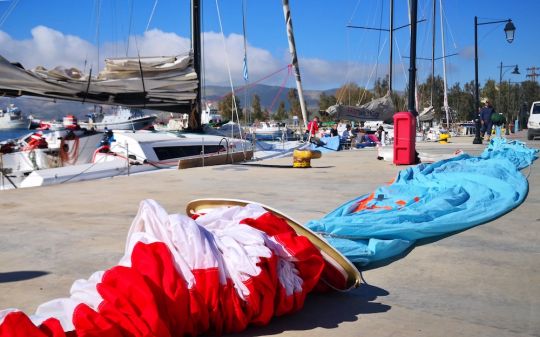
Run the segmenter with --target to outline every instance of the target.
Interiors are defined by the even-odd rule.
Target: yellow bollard
[[[293,155],[293,167],[298,168],[307,168],[311,167],[310,163],[312,156],[312,152],[309,150],[294,150]]]
[[[439,139],[439,143],[442,144],[446,144],[448,143],[449,135],[450,134],[440,134]]]

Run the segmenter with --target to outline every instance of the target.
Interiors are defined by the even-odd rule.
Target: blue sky
[[[131,32],[130,55],[135,55],[136,46],[142,56],[167,55],[186,51],[189,46],[189,0],[158,0],[149,26],[149,20],[156,0],[12,0],[0,2],[0,54],[12,61],[20,61],[25,67],[66,65],[84,68],[84,64],[94,64],[94,73],[104,57],[120,57],[126,54],[127,36]],[[347,24],[387,28],[389,19],[388,0],[290,0],[296,40],[304,86],[308,89],[326,89],[340,86],[349,80],[371,88],[375,77],[383,77],[388,71],[388,35],[384,33],[346,28]],[[525,81],[526,68],[540,65],[540,40],[538,33],[539,0],[516,0],[512,1],[492,0],[444,0],[446,43],[446,53],[460,55],[448,58],[447,70],[449,85],[458,82],[463,83],[474,79],[474,15],[482,22],[511,18],[517,28],[515,41],[510,44],[506,42],[503,31],[504,24],[479,26],[480,78],[482,83],[488,78],[499,80],[499,64],[510,65],[518,64],[522,75],[513,75],[505,68],[504,80]],[[204,15],[206,83],[224,85],[228,83],[227,60],[230,66],[235,86],[243,85],[242,70],[243,41],[242,36],[242,0],[218,0],[225,35],[226,53],[221,36],[215,0],[203,0]],[[245,0],[247,9],[247,34],[250,81],[255,81],[285,66],[290,61],[281,0]],[[394,88],[400,91],[404,88],[409,59],[401,57],[409,55],[409,31],[405,28],[395,33],[394,50]],[[426,22],[419,24],[417,53],[419,57],[431,57],[431,12],[432,0],[419,0],[419,19],[426,18]],[[408,23],[407,0],[395,0],[395,26]],[[275,85],[286,81],[287,86],[294,86],[293,78],[286,79],[286,72],[282,72],[262,82]],[[430,62],[418,61],[418,78],[423,80],[430,74]],[[441,56],[439,12],[437,10],[437,57]],[[436,74],[443,76],[440,60],[435,67]],[[15,2],[15,7],[9,15],[5,15]],[[133,16],[129,15],[133,3]]]

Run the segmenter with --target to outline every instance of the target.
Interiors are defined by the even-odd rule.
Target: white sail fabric
[[[85,74],[75,68],[56,67],[50,71],[43,67],[37,67],[33,70],[24,69],[21,64],[13,64],[0,55],[0,94],[11,96],[27,95],[95,103],[102,104],[110,104],[141,108],[156,109],[167,111],[188,111],[197,94],[198,79],[193,67],[192,55],[179,55],[167,57],[105,59],[105,69],[96,76]]]
[[[426,122],[431,121],[434,119],[435,115],[435,111],[433,107],[431,106],[424,108],[420,113],[418,117],[421,122]]]

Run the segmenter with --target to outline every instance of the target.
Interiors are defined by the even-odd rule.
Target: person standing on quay
[[[310,122],[308,123],[307,128],[308,137],[312,137],[316,136],[319,129],[319,121],[318,117],[314,117],[314,119]]]
[[[488,141],[490,140],[492,129],[492,115],[495,111],[491,105],[489,99],[485,99],[484,102],[484,107],[480,110],[481,130],[481,135]]]

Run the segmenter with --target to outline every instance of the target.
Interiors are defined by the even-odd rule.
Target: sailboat
[[[165,57],[133,57],[105,59],[105,68],[98,76],[86,75],[76,69],[59,67],[49,70],[41,67],[33,70],[27,70],[19,64],[12,64],[0,55],[0,94],[11,96],[20,96],[25,95],[103,104],[121,105],[130,109],[144,108],[183,113],[189,113],[189,128],[194,131],[202,131],[201,122],[201,82],[198,77],[201,72],[200,6],[200,0],[192,0],[192,49],[188,54]],[[77,166],[48,169],[42,167],[38,170],[23,172],[26,177],[19,186],[34,186],[61,182],[94,179],[129,172],[129,168],[132,163],[138,164],[136,171],[178,166],[179,168],[206,165],[210,163],[221,164],[252,159],[253,153],[249,142],[199,133],[193,134],[170,134],[164,137],[161,133],[145,132],[141,135],[121,133],[115,133],[115,138],[120,139],[126,144],[114,143],[95,151],[90,162]],[[283,6],[289,40],[289,45],[295,71],[297,86],[305,124],[307,119],[292,29],[292,22],[288,6],[288,0],[283,0]],[[292,152],[271,148],[279,155]],[[240,152],[241,156],[235,156],[234,152]],[[103,153],[110,153],[114,158]]]
[[[452,109],[448,106],[447,84],[446,69],[446,58],[457,54],[446,55],[445,40],[445,33],[443,17],[443,1],[439,0],[441,36],[442,48],[442,56],[438,58],[435,58],[436,16],[436,11],[437,1],[433,0],[433,15],[432,38],[431,77],[432,75],[430,106],[424,108],[422,112],[421,111],[418,117],[420,122],[430,122],[435,118],[434,99],[434,84],[435,80],[434,69],[435,61],[441,59],[443,63],[443,109],[445,113],[446,125],[446,129],[449,130],[450,128],[451,113]],[[439,138],[437,134],[435,138]]]
[[[41,67],[31,70],[25,69],[22,65],[11,63],[0,55],[0,94],[17,97],[25,95],[90,103],[123,106],[127,109],[150,109],[190,114],[189,128],[193,131],[201,131],[200,109],[200,92],[201,84],[199,79],[201,61],[200,20],[200,0],[192,0],[192,50],[186,54],[161,57],[130,57],[105,59],[105,68],[96,76],[92,76],[92,69],[87,75],[76,69],[59,67],[49,70]],[[129,173],[131,164],[138,165],[131,172],[177,167],[182,168],[222,164],[247,160],[251,158],[253,153],[249,142],[198,133],[181,134],[177,133],[161,133],[144,131],[140,134],[116,132],[112,137],[104,138],[103,147],[94,146],[89,160],[76,166],[49,169],[42,167],[31,172],[25,171],[21,183],[10,187],[21,187],[38,186],[62,182],[93,179]],[[11,174],[18,173],[12,170]]]
[[[334,120],[342,119],[359,122],[368,121],[381,121],[391,123],[393,119],[393,115],[396,110],[391,97],[392,90],[393,48],[393,35],[394,31],[407,26],[407,25],[396,28],[394,28],[394,1],[390,0],[390,29],[381,29],[348,25],[349,28],[358,28],[383,31],[388,31],[390,36],[389,55],[389,86],[388,91],[383,97],[372,100],[372,101],[362,105],[347,105],[339,103],[328,108],[327,112]]]

